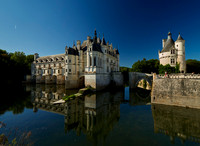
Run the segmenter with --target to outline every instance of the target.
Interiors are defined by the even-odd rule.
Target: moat
[[[65,90],[65,86],[47,85],[38,85],[30,86],[17,86],[10,88],[5,87],[1,90],[2,92],[1,99],[6,99],[0,102],[0,121],[4,122],[6,126],[0,128],[0,135],[3,133],[9,135],[9,139],[15,138],[14,134],[17,128],[17,135],[20,135],[24,132],[32,131],[29,140],[34,145],[119,145],[184,145],[200,145],[200,117],[199,119],[200,110],[188,108],[150,104],[150,92],[142,89],[137,89],[129,92],[129,87],[116,91],[109,91],[97,92],[96,94],[88,95],[83,98],[74,99],[64,104],[52,105],[51,102],[55,100],[60,99],[65,95],[73,94],[77,92],[77,90]]]

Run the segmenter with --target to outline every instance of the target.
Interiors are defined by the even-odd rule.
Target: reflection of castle
[[[154,105],[153,103],[152,107],[152,111],[154,122],[154,132],[157,133],[162,133],[170,136],[170,139],[173,144],[176,136],[177,137],[180,138],[183,143],[186,139],[187,140],[195,142],[200,143],[200,118],[199,116],[200,110],[195,109],[191,109],[180,107],[169,106],[163,105]]]
[[[114,93],[106,92],[94,94],[83,98],[78,98],[71,100],[66,103],[53,105],[52,102],[56,98],[61,98],[65,94],[64,91],[59,93],[55,91],[62,90],[61,88],[51,88],[44,86],[47,88],[37,88],[32,90],[32,96],[34,108],[34,111],[37,111],[38,108],[44,110],[61,114],[65,116],[65,132],[67,133],[72,130],[76,131],[77,135],[80,135],[81,131],[95,144],[99,141],[103,141],[109,132],[113,127],[120,117],[120,103],[122,100],[124,94],[122,91]],[[55,97],[52,95],[57,95]]]

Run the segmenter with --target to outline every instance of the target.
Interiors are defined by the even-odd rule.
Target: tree
[[[159,74],[165,74],[165,72],[170,73],[179,73],[179,66],[177,63],[176,67],[172,67],[168,64],[166,65],[159,65]]]
[[[24,52],[22,52],[8,53],[7,51],[3,50],[0,49],[0,65],[3,70],[3,71],[0,72],[1,82],[5,82],[6,83],[16,81],[20,81],[24,79],[24,76],[31,73],[31,63],[33,62],[34,56],[32,55],[28,55],[26,56]]]
[[[139,60],[132,65],[132,67],[131,71],[136,72],[149,73],[153,72],[158,73],[159,65],[159,60],[155,59],[146,60],[144,57],[143,60],[139,61],[141,60]]]
[[[186,68],[188,73],[192,73],[192,72],[196,73],[200,73],[200,61],[191,59],[188,59],[186,62]]]
[[[16,63],[21,65],[25,64],[26,56],[24,52],[16,52],[12,54],[11,55],[11,60],[15,61]]]

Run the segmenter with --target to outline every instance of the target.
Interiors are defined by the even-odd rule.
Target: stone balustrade
[[[156,75],[156,78],[160,79],[165,78],[181,79],[190,79],[195,78],[196,79],[200,79],[200,74],[196,74],[188,73],[186,74],[166,74],[168,75],[162,74]]]

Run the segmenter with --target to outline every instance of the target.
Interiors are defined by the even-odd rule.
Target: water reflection
[[[65,103],[59,104],[52,104],[53,101],[60,99],[68,93],[65,91],[64,87],[60,86],[59,89],[56,85],[55,87],[51,86],[42,86],[42,88],[39,84],[36,88],[33,88],[31,94],[32,95],[33,111],[37,113],[38,109],[64,115],[65,133],[69,133],[72,130],[76,131],[77,137],[82,133],[88,136],[86,137],[96,144],[100,141],[102,142],[113,128],[115,124],[116,124],[120,117],[120,104],[123,99],[124,95],[124,91],[120,91],[112,93],[110,92],[98,92],[92,95],[88,95],[82,98],[76,98]]]
[[[129,95],[130,96],[129,100],[129,104],[132,106],[141,105],[145,105],[151,102],[150,100],[151,100],[150,96],[151,90],[148,90],[140,88],[137,88],[133,90],[130,90]]]
[[[186,139],[187,140],[194,142],[200,143],[200,118],[199,116],[200,110],[196,109],[190,109],[181,107],[169,106],[163,105],[159,105],[153,104],[152,107],[152,111],[154,122],[154,132],[157,133],[161,133],[170,136],[170,139],[171,143],[174,143],[176,137],[180,139],[182,143],[185,143]]]
[[[18,114],[23,113],[25,108],[32,108],[32,104],[30,96],[30,90],[26,90],[27,88],[31,89],[30,88],[29,86],[20,86],[16,85],[10,86],[3,85],[5,86],[1,87],[0,94],[1,92],[0,99],[1,99],[0,106],[0,115],[3,115],[5,112],[10,111],[14,114]]]

